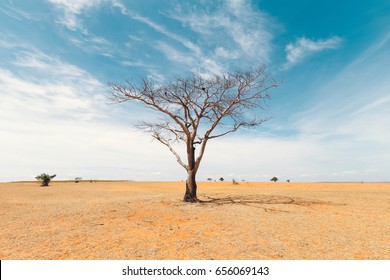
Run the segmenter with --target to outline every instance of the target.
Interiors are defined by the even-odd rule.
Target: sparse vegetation
[[[57,174],[51,175],[49,175],[45,173],[43,173],[35,177],[38,181],[41,181],[41,186],[48,186],[51,180],[52,179],[57,176],[55,175]]]
[[[211,182],[213,179],[211,178],[207,178],[207,181]]]
[[[60,182],[56,180],[52,187],[40,187],[33,176],[34,182],[14,183],[0,183],[2,217],[11,217],[2,220],[3,233],[0,244],[0,259],[98,259],[104,256],[108,259],[154,259],[168,260],[184,256],[195,259],[212,258],[216,260],[235,259],[262,259],[269,256],[279,260],[298,259],[347,259],[356,256],[363,260],[390,260],[388,247],[383,245],[390,225],[390,219],[384,218],[388,215],[390,190],[389,183],[296,183],[292,179],[287,191],[284,185],[286,179],[279,178],[280,184],[260,183],[246,182],[244,186],[231,184],[232,177],[227,177],[224,184],[201,183],[208,189],[201,193],[202,204],[195,207],[185,208],[178,198],[182,193],[183,182],[137,182],[93,180],[94,184],[89,184],[87,189],[74,183],[74,179]],[[255,240],[263,249],[259,250],[246,246]],[[295,246],[307,241],[308,246]],[[81,240],[76,238],[85,236],[89,233],[88,237]],[[129,246],[135,246],[136,250],[129,250]],[[238,250],[226,250],[232,246]],[[194,246],[183,246],[183,244],[194,244]]]
[[[75,183],[77,183],[83,179],[80,177],[76,177],[75,179]]]
[[[218,180],[222,182],[224,181],[224,178],[222,177]]]
[[[232,179],[232,182],[234,185],[238,185],[239,184],[236,179]]]
[[[274,176],[274,177],[270,179],[270,181],[277,182],[279,179],[278,178]]]

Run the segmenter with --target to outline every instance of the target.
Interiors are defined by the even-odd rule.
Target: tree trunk
[[[195,170],[195,148],[193,144],[193,141],[188,141],[187,146],[188,170],[187,168],[188,177],[186,183],[186,191],[183,200],[185,202],[192,202],[190,203],[198,202],[197,196],[197,192],[196,175],[197,170]]]
[[[189,171],[188,173],[188,177],[186,183],[186,191],[183,200],[185,202],[192,202],[190,203],[198,202],[197,195],[197,186],[195,177],[195,173],[193,171]]]

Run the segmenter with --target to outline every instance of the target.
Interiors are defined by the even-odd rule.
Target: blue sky
[[[210,142],[198,175],[198,180],[223,177],[228,180],[268,181],[273,176],[294,181],[390,181],[390,4],[388,0],[359,1],[259,0],[201,1],[37,0],[1,0],[0,6],[0,181],[30,180],[42,172],[55,173],[60,180],[78,177],[100,179],[161,180],[185,180],[185,173],[165,147],[151,140],[150,136],[131,128],[138,120],[156,117],[138,104],[109,105],[106,97],[108,82],[140,79],[145,76],[162,83],[177,74],[186,75],[195,72],[205,75],[266,64],[270,76],[281,82],[280,87],[271,91],[272,96],[267,113],[274,117],[256,130],[245,130]]]

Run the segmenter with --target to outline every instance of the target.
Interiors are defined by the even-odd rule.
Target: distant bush
[[[75,179],[75,183],[77,183],[83,179],[80,177],[76,177]]]
[[[234,185],[238,185],[239,184],[236,179],[232,179],[232,181]]]
[[[224,178],[222,177],[218,180],[222,182],[224,181]]]
[[[274,177],[270,179],[270,181],[277,182],[278,180],[278,178],[276,177]]]
[[[55,174],[53,175],[49,175],[45,173],[43,173],[35,177],[38,181],[41,181],[41,186],[48,186],[51,180],[52,179],[57,176]]]

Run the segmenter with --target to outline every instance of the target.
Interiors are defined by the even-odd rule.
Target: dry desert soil
[[[323,260],[332,259],[390,259],[390,183],[242,183],[234,186],[231,182],[215,183],[198,183],[198,194],[203,203],[189,204],[181,202],[185,184],[181,182],[53,182],[48,187],[40,187],[38,183],[0,183],[0,259],[139,259],[143,260],[150,259],[248,259],[252,260],[265,259],[319,259]]]

